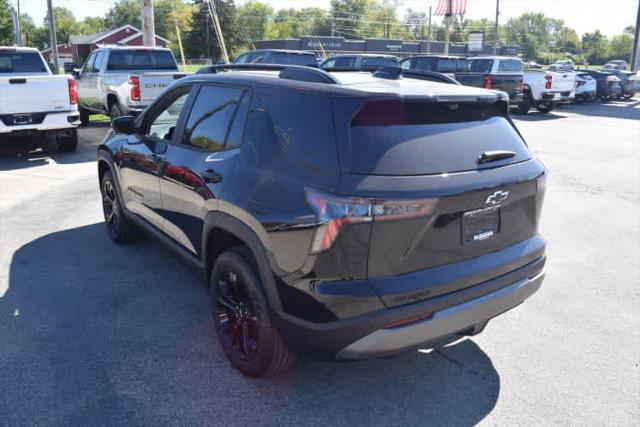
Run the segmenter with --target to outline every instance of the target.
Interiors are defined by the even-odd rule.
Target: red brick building
[[[71,36],[69,42],[72,48],[73,59],[74,63],[78,65],[82,64],[91,51],[95,50],[99,45],[112,44],[117,44],[133,46],[142,46],[143,35],[142,31],[131,25],[126,25],[119,28],[107,30],[100,33],[84,36]],[[156,46],[163,47],[167,47],[169,41],[162,37],[156,35]]]
[[[73,57],[74,48],[69,44],[58,44],[58,55],[61,68],[65,63],[74,63],[74,55]],[[51,52],[51,48],[47,48],[41,52],[44,58],[47,63],[52,63]]]

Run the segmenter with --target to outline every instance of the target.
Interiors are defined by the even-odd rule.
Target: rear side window
[[[499,105],[457,104],[387,101],[373,101],[364,105],[351,123],[350,135],[352,172],[356,174],[389,175],[424,175],[467,171],[499,166],[529,159],[530,154],[524,142],[500,110]],[[494,150],[506,150],[516,152],[515,156],[509,159],[489,164],[478,164],[481,153]]]
[[[177,65],[171,52],[163,50],[112,50],[109,55],[108,65],[107,69],[112,71],[127,70],[177,70]]]
[[[279,52],[272,52],[270,56],[269,62],[274,64],[297,65],[308,66],[312,66],[316,67],[317,63],[316,59],[314,55],[296,54],[287,53]]]
[[[476,59],[470,61],[469,70],[470,72],[479,73],[490,73],[493,67],[493,60],[485,59]]]
[[[47,72],[47,69],[44,63],[38,54],[34,52],[27,52],[17,53],[19,52],[8,53],[0,52],[0,74],[5,73],[38,73]]]
[[[498,70],[500,72],[522,72],[523,70],[523,66],[521,61],[517,60],[501,60],[499,61]]]
[[[197,96],[188,119],[185,134],[184,143],[208,151],[218,151],[224,148],[231,129],[231,126],[245,93],[242,89],[217,86],[203,86]],[[234,141],[235,146],[240,141]]]

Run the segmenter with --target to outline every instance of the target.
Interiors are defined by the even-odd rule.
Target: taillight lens
[[[486,89],[492,89],[493,85],[492,81],[492,77],[489,75],[485,75],[483,81],[483,87]]]
[[[139,77],[137,76],[129,76],[129,84],[131,85],[130,92],[130,99],[133,101],[140,101],[140,90]]]
[[[69,100],[71,105],[77,104],[78,102],[78,95],[76,85],[76,81],[73,79],[68,79],[68,86]]]
[[[551,89],[552,87],[552,76],[550,75],[546,75],[545,78],[546,82],[545,83],[545,89]]]
[[[407,219],[430,215],[436,206],[437,199],[401,200],[383,200],[354,197],[342,197],[328,194],[308,188],[305,191],[307,201],[314,211],[319,225],[314,237],[310,253],[318,253],[329,249],[337,238],[342,228],[347,224],[381,221]]]

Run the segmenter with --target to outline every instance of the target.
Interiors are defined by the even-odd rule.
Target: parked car
[[[355,54],[353,55],[338,55],[328,58],[321,63],[319,67],[322,69],[332,71],[374,71],[383,66],[398,66],[398,58],[392,55],[370,54]]]
[[[573,61],[569,60],[561,60],[553,63],[549,66],[549,70],[551,71],[560,72],[575,71],[576,67]]]
[[[560,72],[546,71],[537,69],[525,70],[524,76],[523,95],[523,100],[518,106],[516,111],[521,114],[527,114],[531,108],[536,108],[542,113],[547,113],[551,111],[559,104],[572,102],[575,98],[575,88],[576,74],[573,72]]]
[[[211,296],[214,326],[221,346],[234,367],[252,377],[278,374],[292,366],[297,352],[344,360],[386,356],[418,347],[428,348],[481,332],[490,320],[521,303],[540,288],[544,275],[545,242],[537,230],[547,176],[543,165],[535,160],[508,115],[508,100],[505,93],[457,85],[354,72],[331,73],[307,67],[263,65],[232,65],[205,68],[200,74],[178,81],[137,118],[123,117],[112,121],[114,134],[98,147],[98,171],[107,233],[117,243],[131,242],[138,230],[146,230],[174,249],[176,254],[203,273]]]
[[[108,114],[112,119],[125,115],[137,115],[147,107],[159,94],[176,80],[188,74],[179,72],[177,63],[171,51],[165,48],[158,48],[119,46],[103,46],[95,50],[88,56],[80,70],[76,74],[82,124],[87,125],[91,114]]]
[[[611,72],[607,71],[600,71],[585,69],[578,69],[576,72],[589,75],[596,80],[597,86],[596,99],[600,100],[604,102],[614,98],[619,98],[622,94],[622,88],[620,79]]]
[[[640,92],[640,76],[636,73],[629,72],[618,70],[611,70],[611,73],[616,76],[620,80],[621,90],[621,98],[629,99],[633,97],[636,93]]]
[[[284,50],[282,49],[259,49],[246,52],[238,56],[233,62],[235,64],[270,64],[293,65],[312,67],[318,67],[318,62],[315,53],[310,51]]]
[[[577,102],[587,102],[594,101],[597,97],[597,84],[596,80],[590,75],[579,71],[576,75],[575,89],[576,97]]]
[[[10,137],[34,137],[38,144],[49,148],[47,135],[55,136],[57,149],[61,151],[72,151],[76,149],[78,140],[77,127],[80,122],[80,117],[77,104],[78,100],[75,81],[71,75],[53,75],[38,49],[22,47],[0,47],[0,141]]]
[[[453,77],[457,72],[467,72],[469,65],[467,59],[462,57],[438,55],[418,55],[403,59],[400,63],[401,69],[416,71],[427,71],[447,74]]]
[[[472,86],[504,91],[509,95],[511,105],[516,106],[522,103],[523,99],[523,86],[524,74],[522,61],[518,58],[514,57],[494,56],[488,56],[484,57],[474,57],[468,59],[468,72],[455,72],[455,79],[463,85]]]
[[[628,63],[624,60],[611,60],[604,65],[602,69],[605,70],[626,70],[628,67]]]

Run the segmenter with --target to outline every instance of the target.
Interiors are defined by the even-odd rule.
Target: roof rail
[[[407,70],[394,66],[382,66],[372,74],[375,77],[396,80],[403,78],[426,80],[459,85],[460,83],[452,77],[442,73],[429,71],[421,71]]]
[[[317,68],[295,65],[273,64],[222,64],[206,66],[198,70],[196,74],[215,74],[224,71],[234,70],[257,71],[280,71],[279,78],[308,82],[332,84],[339,84],[340,82],[328,73]]]

